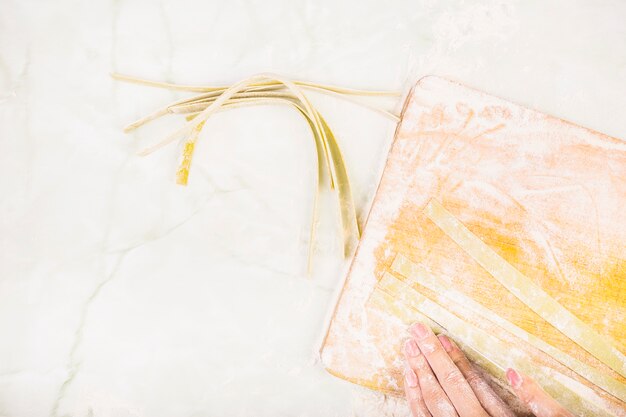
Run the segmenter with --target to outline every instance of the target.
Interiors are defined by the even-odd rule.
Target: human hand
[[[514,417],[514,413],[494,391],[480,373],[476,370],[456,344],[444,335],[436,336],[429,327],[421,323],[417,323],[409,328],[412,338],[407,341],[404,348],[407,365],[405,372],[405,393],[413,417],[501,417]],[[537,384],[530,378],[510,368],[506,374],[509,382],[519,399],[538,417],[574,417],[571,413],[565,409],[552,398]]]

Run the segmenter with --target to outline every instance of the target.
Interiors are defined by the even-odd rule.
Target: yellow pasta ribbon
[[[599,416],[613,416],[611,413],[583,398],[567,386],[557,380],[554,375],[560,374],[555,370],[538,366],[526,358],[523,352],[496,338],[477,327],[461,319],[436,303],[430,300],[390,273],[385,273],[377,286],[378,290],[385,292],[390,295],[392,305],[396,305],[396,312],[399,303],[404,304],[426,316],[440,325],[447,333],[487,361],[491,363],[490,370],[497,369],[496,375],[502,375],[505,369],[511,367],[521,371],[537,381],[547,392],[558,400],[565,407],[576,414]],[[416,319],[407,314],[402,319],[408,324]]]
[[[240,81],[230,86],[198,86],[180,85],[146,80],[119,74],[112,74],[113,79],[172,90],[196,92],[200,94],[190,98],[179,100],[155,111],[128,125],[124,131],[129,132],[168,114],[183,114],[188,122],[161,141],[141,151],[140,155],[147,155],[179,139],[184,141],[180,165],[176,173],[176,182],[185,186],[188,182],[189,174],[198,136],[208,118],[216,112],[245,105],[275,103],[291,105],[297,109],[305,118],[310,127],[315,143],[317,170],[317,181],[313,202],[313,215],[309,245],[308,268],[310,272],[317,217],[317,200],[325,170],[327,170],[330,188],[337,191],[343,232],[343,252],[346,257],[351,255],[360,237],[360,231],[345,162],[333,132],[320,114],[313,106],[302,90],[308,90],[343,98],[373,110],[396,122],[400,118],[387,110],[354,100],[352,96],[398,96],[399,92],[375,91],[364,91],[300,81],[294,81],[272,74],[261,74]]]
[[[475,235],[437,201],[431,200],[424,209],[426,216],[436,224],[439,228],[516,297],[562,333],[619,374],[626,377],[626,357],[610,342],[609,338],[600,336],[588,325],[572,314],[547,293],[500,256]]]
[[[395,259],[391,267],[394,272],[434,292],[441,305],[454,302],[466,308],[485,320],[496,324],[501,328],[549,355],[581,376],[622,401],[626,402],[626,385],[565,353],[496,314],[476,301],[453,289],[442,280],[438,279],[423,267],[411,261],[399,253]]]
[[[200,132],[204,125],[204,123],[200,123],[194,130],[191,136],[187,140],[184,145],[181,162],[178,169],[176,174],[177,184],[182,185],[187,185],[188,181],[189,172],[195,148],[196,142]]]

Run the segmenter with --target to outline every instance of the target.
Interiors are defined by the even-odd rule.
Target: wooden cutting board
[[[423,208],[434,198],[502,257],[600,334],[611,337],[623,353],[626,340],[626,142],[514,104],[441,78],[430,76],[420,80],[408,96],[383,175],[358,248],[332,319],[321,353],[326,369],[334,375],[377,390],[401,395],[403,359],[399,349],[406,337],[407,320],[390,305],[367,303],[398,253],[452,283],[455,288],[516,325],[576,358],[622,382],[626,379],[605,366],[545,321],[510,293],[423,214]],[[529,346],[522,347],[537,364],[555,369],[594,390],[606,408],[619,415],[626,414],[623,403],[570,371],[544,353]],[[490,328],[480,317],[466,317],[480,327]],[[462,307],[450,305],[450,311],[462,314]],[[417,288],[424,296],[434,297],[426,288]],[[520,345],[504,334],[502,340]]]

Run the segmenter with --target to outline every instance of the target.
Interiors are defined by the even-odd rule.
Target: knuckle
[[[465,378],[470,385],[477,385],[483,382],[483,379],[481,375],[476,371],[472,369],[467,372],[467,374]]]
[[[423,392],[424,398],[432,402],[442,402],[447,399],[444,394],[442,390],[438,387],[433,386],[426,388]]]
[[[444,374],[442,379],[444,384],[457,385],[464,382],[466,380],[465,379],[462,373],[457,369],[452,369]]]

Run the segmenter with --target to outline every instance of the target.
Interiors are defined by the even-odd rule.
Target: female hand
[[[410,327],[412,338],[405,343],[405,354],[407,362],[405,373],[405,392],[413,417],[485,417],[516,416],[513,412],[493,390],[453,341],[444,335],[436,336],[430,328],[420,322]],[[510,368],[507,372],[507,378],[517,396],[538,417],[574,417],[571,413],[565,409],[547,394],[530,378]]]

